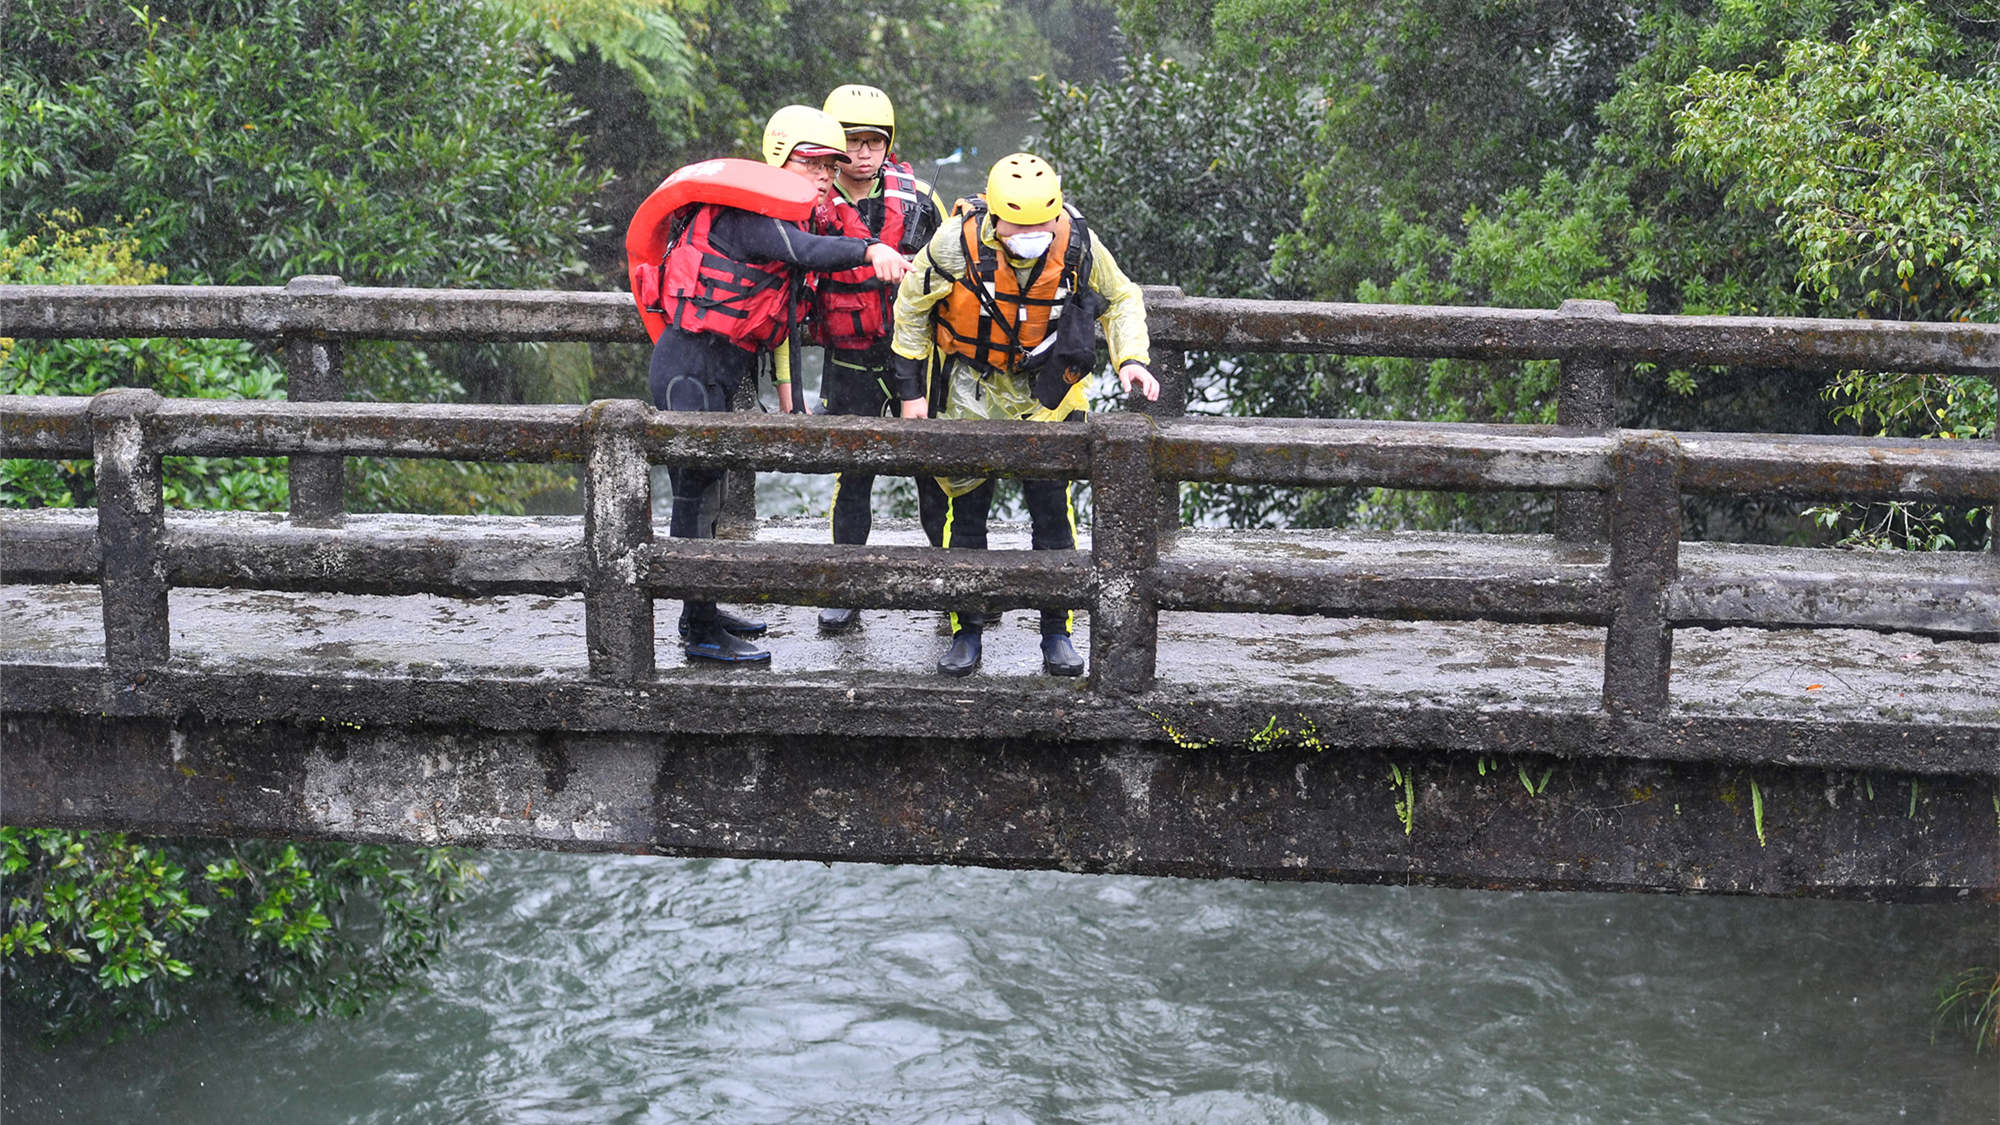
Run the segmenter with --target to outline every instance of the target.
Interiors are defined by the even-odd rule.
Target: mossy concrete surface
[[[1617,718],[1602,709],[1604,629],[1582,624],[1161,611],[1157,684],[1139,696],[1110,697],[1040,674],[1035,613],[1015,610],[989,631],[984,666],[964,681],[936,676],[941,616],[933,610],[867,609],[860,632],[821,636],[813,606],[738,606],[770,621],[771,669],[728,669],[682,662],[675,643],[677,603],[655,604],[660,670],[638,684],[589,677],[582,596],[528,593],[471,598],[172,588],[172,659],[147,672],[109,672],[97,586],[0,586],[0,695],[5,717],[0,814],[10,823],[682,854],[954,863],[1204,876],[1926,899],[2000,890],[2000,666],[1989,643],[1858,629],[1677,629],[1669,709],[1658,723]],[[1231,540],[1188,532],[1161,554],[1163,562],[1234,550],[1247,565],[1335,559],[1359,570],[1477,565],[1517,575],[1601,564],[1601,556],[1535,539],[1273,533]],[[1684,576],[1739,571],[1725,549],[1688,544]],[[816,541],[824,525],[803,520],[765,526],[773,541]],[[560,543],[576,524],[546,519],[518,524],[519,534]],[[884,520],[877,543],[918,543],[913,526]],[[1025,548],[1025,529],[996,527],[996,549]],[[1078,614],[1078,649],[1088,651],[1089,616]]]

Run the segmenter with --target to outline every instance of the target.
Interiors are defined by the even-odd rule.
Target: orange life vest
[[[936,309],[934,338],[938,349],[997,371],[1013,371],[1047,343],[1053,343],[1054,328],[1077,290],[1088,285],[1088,231],[1079,212],[1066,205],[1058,220],[1049,249],[1031,266],[1025,286],[1001,254],[978,238],[986,208],[983,196],[959,201],[953,216],[961,218],[967,270]]]

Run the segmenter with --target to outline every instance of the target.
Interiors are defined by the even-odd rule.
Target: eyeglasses
[[[878,134],[849,135],[847,142],[847,147],[850,152],[858,149],[864,152],[874,152],[886,150],[887,139]]]
[[[795,155],[788,158],[787,164],[816,174],[825,174],[830,175],[834,173],[837,162],[834,157],[811,157]]]

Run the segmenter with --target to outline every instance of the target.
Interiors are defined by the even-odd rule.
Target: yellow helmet
[[[768,121],[763,134],[762,154],[766,164],[782,167],[795,152],[810,156],[836,156],[840,162],[847,162],[845,134],[839,122],[822,110],[802,105],[788,105],[775,112]]]
[[[823,108],[826,113],[837,119],[848,133],[871,130],[883,133],[890,148],[894,148],[895,113],[891,101],[883,91],[875,87],[857,84],[848,84],[836,88],[827,96]]]
[[[989,210],[997,218],[1024,225],[1036,225],[1054,218],[1062,211],[1063,203],[1059,177],[1048,162],[1037,156],[1022,152],[1007,156],[994,165],[989,174],[985,195]]]

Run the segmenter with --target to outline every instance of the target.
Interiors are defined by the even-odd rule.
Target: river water
[[[7,1036],[1,1109],[10,1122],[736,1122],[1993,1122],[2000,1119],[2000,1066],[1948,1033],[1932,1041],[1929,1010],[1938,980],[1954,968],[2000,956],[1994,907],[1469,891],[1073,875],[1045,872],[491,852],[479,857],[485,877],[429,987],[357,1020],[282,1026],[221,1009],[183,1031],[118,1045],[41,1050]]]

